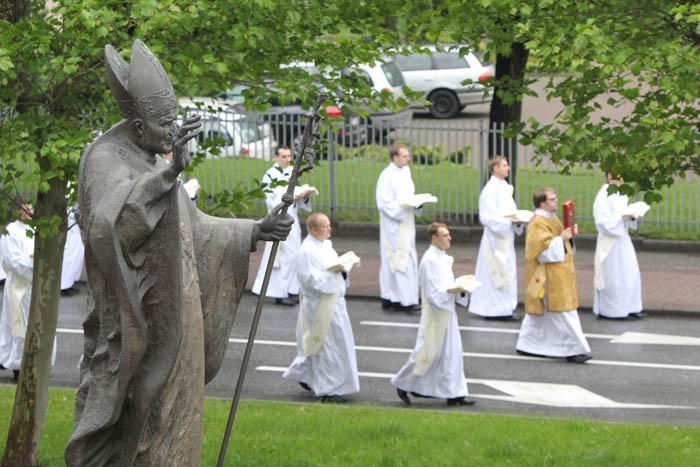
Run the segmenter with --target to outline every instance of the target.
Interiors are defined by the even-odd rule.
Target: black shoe
[[[578,364],[582,364],[593,358],[592,355],[588,354],[581,354],[577,355],[566,357],[567,362],[577,363]]]
[[[406,313],[420,312],[421,310],[421,305],[419,304],[415,304],[413,305],[405,306],[401,306],[401,311],[408,312]]]
[[[399,388],[397,388],[397,394],[398,396],[405,404],[410,405],[411,403],[410,399],[409,399],[407,391],[405,391]]]
[[[74,287],[70,287],[61,291],[61,295],[64,296],[73,296],[80,293],[78,289]]]
[[[630,313],[628,316],[629,318],[634,319],[642,319],[647,316],[646,313],[642,312],[638,312],[636,313]]]
[[[389,300],[383,299],[382,300],[382,309],[386,311],[404,311],[404,307],[398,302],[393,302]]]
[[[434,398],[433,396],[429,396],[425,395],[415,392],[411,391],[413,392],[410,392],[411,395],[417,398]]]
[[[19,374],[20,374],[20,370],[12,370],[13,372],[13,377],[15,382],[18,382]]]
[[[514,314],[510,315],[492,316],[487,316],[483,317],[487,320],[498,321],[520,321],[520,317],[519,317]]]
[[[469,406],[473,405],[477,402],[476,401],[472,399],[468,399],[464,397],[459,397],[455,398],[450,398],[446,399],[448,407],[449,406]]]
[[[321,397],[321,403],[329,403],[340,404],[344,404],[348,402],[348,400],[338,395],[325,395]]]
[[[621,321],[627,320],[628,316],[619,317],[613,317],[607,316],[600,314],[598,314],[597,319],[602,320]],[[630,315],[629,315],[630,318],[632,316]]]
[[[534,357],[542,358],[546,358],[545,356],[528,352],[516,349],[516,353],[523,356]]]
[[[4,370],[7,369],[3,366],[5,365],[0,364],[0,370]]]
[[[275,302],[277,305],[286,306],[292,307],[298,305],[295,301],[288,298],[277,298],[276,297]]]
[[[307,383],[303,382],[299,382],[299,385],[304,389],[307,391],[311,391],[312,390],[310,386]]]

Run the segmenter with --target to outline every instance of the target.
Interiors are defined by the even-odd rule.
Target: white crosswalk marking
[[[467,383],[472,385],[479,384],[488,386],[502,393],[498,395],[490,394],[476,394],[470,391],[470,396],[477,398],[501,400],[518,403],[567,408],[608,408],[669,409],[692,409],[696,407],[652,404],[624,403],[611,400],[575,385],[501,380],[471,379],[467,378]],[[360,372],[359,377],[390,379],[394,375],[387,373],[374,373]],[[269,366],[256,366],[257,371],[277,372],[281,373],[285,371],[287,367]]]
[[[623,366],[641,368],[649,368],[688,371],[700,371],[700,366],[694,365],[666,364],[661,363],[618,361],[593,359],[587,362],[586,365],[596,365]],[[513,354],[498,354],[486,353],[464,352],[463,356],[471,358],[502,359],[509,360],[526,360],[546,363],[552,361],[552,359],[524,356]],[[356,351],[387,352],[408,354],[413,350],[406,348],[399,348],[368,346],[356,345]],[[297,344],[293,341],[282,341],[274,340],[256,339],[254,344],[263,345],[272,345],[293,347]],[[230,338],[229,343],[245,344],[248,340],[241,338]]]
[[[467,382],[472,386],[471,395],[478,398],[525,404],[563,408],[599,408],[614,409],[618,408],[651,409],[695,409],[695,407],[654,404],[617,402],[576,385],[509,380],[479,379],[467,378]],[[658,334],[627,332],[617,336],[599,336],[600,338],[613,339],[611,342],[645,344],[697,345],[700,339]],[[588,365],[600,365],[687,371],[700,371],[700,366],[640,362],[601,360],[595,359],[588,362]],[[551,363],[552,359],[547,359],[509,354],[464,352],[464,357],[473,358],[518,360]],[[405,348],[357,345],[356,352],[373,352],[409,354],[413,349]],[[255,345],[290,347],[295,347],[297,342],[288,340],[256,339]],[[363,325],[417,328],[417,324],[374,321],[362,321]],[[465,327],[461,329],[479,332],[499,332],[516,333],[517,330],[497,328]],[[372,372],[362,372],[358,375],[363,378],[373,378],[389,380],[394,373]],[[257,371],[282,373],[287,367],[261,365],[257,367]],[[82,329],[58,328],[57,332],[67,334],[82,334]],[[241,345],[248,341],[244,338],[230,338],[229,343]],[[488,386],[492,390],[481,393],[473,393],[479,385]]]
[[[696,346],[700,346],[700,338],[692,337],[650,333],[626,332],[611,340],[612,343],[646,344],[673,345]]]
[[[601,339],[608,340],[612,343],[621,344],[671,345],[700,346],[700,338],[693,337],[662,334],[635,332],[627,332],[617,335],[609,334],[583,333],[588,339]],[[490,333],[518,334],[520,329],[464,326],[459,326],[460,331],[466,331]],[[418,328],[418,323],[406,323],[379,321],[360,321],[361,325],[373,326]]]

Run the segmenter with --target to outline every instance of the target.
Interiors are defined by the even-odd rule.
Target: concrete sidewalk
[[[700,313],[700,242],[665,241],[634,239],[642,277],[644,311],[655,315],[667,313]],[[370,224],[343,223],[333,226],[333,246],[340,253],[352,250],[361,258],[361,267],[351,272],[348,296],[379,299],[378,273],[380,264],[378,225]],[[481,228],[450,227],[453,239],[449,254],[455,258],[454,268],[455,276],[474,273],[481,232]],[[583,236],[577,239],[577,250],[575,258],[580,310],[591,311],[593,302],[593,263],[595,238]],[[523,238],[517,238],[516,247],[518,261],[519,297],[522,304],[524,275],[524,255]],[[419,259],[428,246],[425,226],[417,226],[417,247]],[[262,245],[258,251],[251,255],[248,289],[252,285],[260,260]]]

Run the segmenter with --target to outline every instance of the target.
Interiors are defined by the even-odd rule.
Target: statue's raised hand
[[[188,145],[189,140],[197,136],[199,127],[201,126],[201,116],[200,115],[189,116],[179,128],[173,137],[172,148],[173,155],[171,162],[171,168],[179,174],[190,164],[190,155]]]

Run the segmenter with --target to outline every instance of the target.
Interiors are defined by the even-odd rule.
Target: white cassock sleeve
[[[565,260],[565,256],[564,239],[560,236],[556,236],[558,237],[553,238],[548,248],[543,251],[537,258],[538,262],[543,263],[551,263],[562,262]]]

